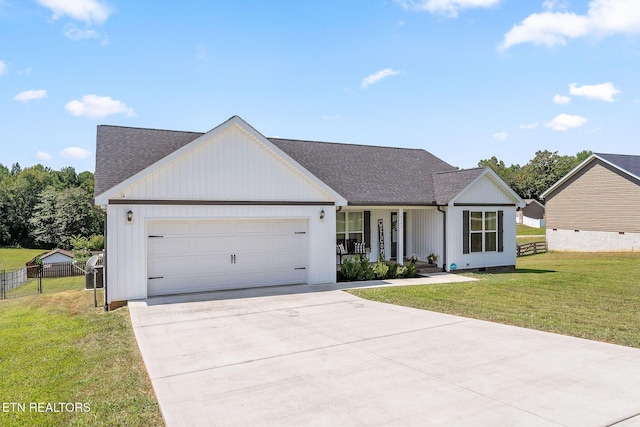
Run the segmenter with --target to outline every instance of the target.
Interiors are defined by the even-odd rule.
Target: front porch
[[[425,268],[428,263],[427,257],[432,254],[436,256],[435,267],[441,271],[444,248],[444,211],[439,211],[436,206],[390,207],[363,206],[359,207],[350,206],[337,210],[336,215],[336,263],[339,267],[345,259],[360,255],[364,256],[371,262],[375,262],[379,259],[390,260],[403,263],[412,256],[417,257],[417,261]]]

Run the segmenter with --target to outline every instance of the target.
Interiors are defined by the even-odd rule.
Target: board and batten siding
[[[412,227],[412,233],[408,237],[412,247],[411,249],[407,248],[409,253],[407,255],[417,254],[420,260],[425,261],[427,256],[432,253],[438,256],[437,265],[442,268],[443,258],[443,225],[444,217],[442,213],[433,208],[427,209],[418,209],[410,211],[411,215],[409,221]]]
[[[273,150],[248,133],[241,126],[231,126],[220,133],[212,136],[177,158],[145,176],[119,193],[118,197],[130,199],[225,200],[283,200],[308,201],[332,201],[329,194],[289,164]]]
[[[149,221],[158,220],[232,220],[255,219],[287,219],[306,220],[308,224],[308,265],[307,284],[336,283],[335,256],[335,209],[331,206],[226,206],[196,205],[192,206],[178,205],[111,205],[107,207],[107,242],[108,258],[107,262],[108,302],[147,298],[147,227]],[[130,209],[133,214],[133,220],[129,224],[125,218]],[[318,219],[320,210],[325,210],[325,216],[323,220]]]
[[[596,159],[546,197],[546,223],[547,229],[596,231],[611,232],[640,232],[640,183],[598,159]]]
[[[450,270],[451,264],[456,264],[458,270],[471,269],[489,267],[512,266],[516,265],[516,222],[510,219],[516,216],[516,203],[521,201],[510,194],[487,173],[466,189],[454,201],[454,206],[447,207],[447,270]],[[493,252],[463,253],[463,214],[464,210],[473,211],[503,211],[503,243],[504,247],[502,252]]]

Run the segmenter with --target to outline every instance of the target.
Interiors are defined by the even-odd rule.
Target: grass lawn
[[[480,280],[475,282],[435,285],[351,290],[353,294],[367,299],[463,316],[640,348],[640,253],[558,253],[550,252],[519,258],[516,272],[502,273],[467,274]]]
[[[0,300],[0,389],[3,401],[24,404],[24,412],[18,408],[0,411],[0,425],[5,426],[154,426],[163,425],[161,414],[133,334],[127,307],[108,313],[103,312],[101,291],[97,309],[93,307],[93,292],[84,290],[84,276],[43,280],[43,294]],[[30,406],[42,403],[41,409],[45,411],[50,403],[49,409],[57,412],[39,412]],[[59,402],[69,402],[75,404],[61,406]],[[78,403],[83,411],[74,410]],[[67,412],[71,408],[75,412]]]
[[[546,229],[545,227],[539,228],[530,227],[526,225],[522,224],[516,224],[516,235],[519,236],[542,235],[546,235]]]
[[[0,270],[5,269],[15,269],[25,267],[25,264],[36,256],[46,252],[48,250],[38,249],[10,248],[0,248]]]

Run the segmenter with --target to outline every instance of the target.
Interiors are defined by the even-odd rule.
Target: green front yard
[[[101,307],[93,308],[93,292],[84,290],[84,276],[70,278],[46,279],[43,284],[44,294],[0,300],[0,387],[2,406],[0,413],[0,425],[5,426],[125,426],[156,426],[164,424],[134,337],[127,307],[106,314]]]
[[[510,273],[488,274],[468,274],[481,280],[474,282],[451,284],[354,290],[349,292],[367,299],[497,322],[640,348],[640,253],[547,253],[518,258],[517,271]]]

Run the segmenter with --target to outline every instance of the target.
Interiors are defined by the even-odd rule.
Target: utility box
[[[96,279],[96,288],[103,288],[103,270],[102,266],[95,266],[92,270],[85,275],[85,289],[94,289],[94,275]]]

